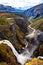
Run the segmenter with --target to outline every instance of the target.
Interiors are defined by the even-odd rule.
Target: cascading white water
[[[13,53],[16,57],[18,62],[22,64],[20,65],[24,65],[25,63],[28,59],[31,60],[32,58],[31,57],[33,53],[37,47],[37,45],[35,45],[31,47],[31,51],[28,50],[30,49],[26,47],[29,45],[27,41],[25,39],[25,43],[26,45],[24,49],[24,50],[25,51],[20,54],[18,53],[12,44],[13,43],[11,43],[7,40],[2,40],[1,42],[0,40],[0,44],[3,44],[1,43],[6,44],[9,46],[10,46],[11,50],[12,48]],[[35,29],[31,28],[30,24],[29,27],[34,31],[32,33],[27,35],[26,37],[30,37],[33,38],[35,33]]]
[[[36,30],[30,26],[33,24],[31,24],[27,27],[30,28],[32,31],[33,29],[33,32],[25,36],[27,38],[33,38],[35,35]]]
[[[25,64],[23,63],[25,63],[27,59],[29,59],[27,52],[27,51],[21,54],[18,54],[18,53],[12,44],[13,43],[11,43],[7,40],[2,40],[1,42],[0,40],[0,44],[3,44],[1,43],[6,44],[9,46],[10,46],[11,50],[12,48],[13,53],[16,57],[18,62],[22,64],[23,65]],[[26,52],[26,56],[25,54]]]
[[[18,53],[12,44],[13,43],[11,43],[7,40],[3,40],[1,42],[0,40],[0,44],[4,43],[2,44],[8,44],[6,45],[10,46],[11,50],[12,48],[13,53],[16,57],[18,62],[22,64],[20,65],[24,65],[25,63],[28,59],[31,60],[32,59],[31,56],[36,48],[38,46],[34,46],[31,48],[31,52],[28,51],[30,50],[25,48],[25,51],[23,53],[19,54]]]

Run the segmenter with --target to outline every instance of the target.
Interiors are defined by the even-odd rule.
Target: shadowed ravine
[[[25,51],[23,53],[19,54],[18,53],[12,44],[7,40],[2,40],[1,42],[0,40],[0,44],[3,43],[3,44],[7,44],[9,47],[10,45],[10,47],[12,50],[17,59],[18,62],[22,64],[20,65],[24,65],[24,64],[27,60],[28,59],[32,60],[31,59],[31,56],[36,47],[35,45],[34,47],[31,51],[31,53],[29,53],[29,52],[26,48]]]
[[[29,44],[27,40],[26,39],[27,38],[31,39],[35,37],[36,31],[35,29],[30,26],[32,25],[29,25],[29,29],[30,28],[34,31],[30,34],[26,35],[26,38],[24,39],[25,41],[26,46],[23,48],[25,50],[23,52],[19,54],[16,50],[12,44],[12,42],[11,44],[8,40],[4,40],[0,41],[0,45],[1,43],[6,44],[9,46],[10,46],[11,50],[12,48],[13,53],[16,57],[18,62],[22,64],[20,65],[24,65],[25,63],[28,59],[31,60],[33,58],[31,57],[33,53],[38,46],[39,45],[39,41],[36,40],[35,43],[37,43],[32,46],[29,47],[31,48],[30,51],[28,47],[29,45]],[[38,35],[42,33],[40,32],[38,33],[36,34]],[[39,57],[38,56],[38,58],[39,58]]]

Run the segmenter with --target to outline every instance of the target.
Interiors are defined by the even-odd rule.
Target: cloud
[[[41,3],[43,3],[43,0],[0,0],[0,4],[9,5],[13,7],[24,9],[28,9],[28,8],[32,7]]]

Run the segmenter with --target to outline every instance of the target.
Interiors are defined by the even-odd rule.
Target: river
[[[13,53],[16,57],[18,62],[22,64],[20,65],[24,65],[27,60],[31,60],[32,58],[31,57],[33,53],[38,46],[39,45],[35,45],[31,47],[31,51],[29,51],[28,47],[27,49],[28,43],[25,38],[26,43],[25,41],[26,45],[24,49],[24,50],[25,51],[20,54],[18,53],[12,44],[12,43],[7,40],[2,40],[1,39],[0,44],[4,43],[2,44],[7,44],[12,50]],[[32,25],[29,25],[29,29],[30,28],[34,31],[32,33],[27,35],[26,37],[33,38],[35,34],[36,29],[35,31],[35,29],[30,26]],[[40,57],[39,55],[38,59]],[[39,43],[39,42],[38,41],[38,43]]]

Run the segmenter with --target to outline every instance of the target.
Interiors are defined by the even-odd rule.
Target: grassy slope
[[[36,30],[40,24],[43,24],[43,18],[37,18],[39,19],[35,19],[33,22],[32,28],[33,26]]]
[[[5,12],[7,13],[0,13],[0,25],[2,25],[14,22],[14,18],[16,17],[13,13],[9,13]]]

